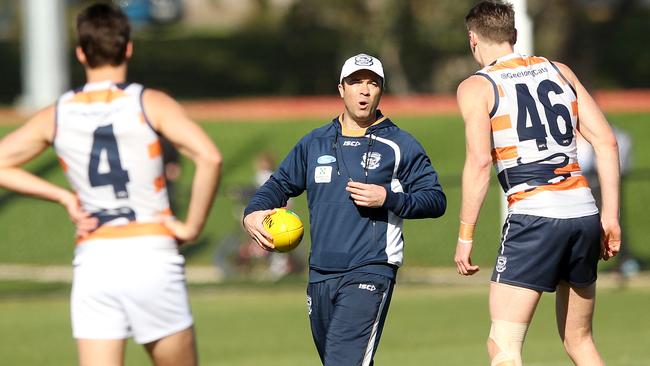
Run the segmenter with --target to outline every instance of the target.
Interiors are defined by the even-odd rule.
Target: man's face
[[[344,79],[342,84],[338,85],[340,95],[343,99],[347,115],[357,122],[363,122],[374,121],[375,115],[382,93],[382,80],[378,75],[371,71],[367,70],[359,70]]]

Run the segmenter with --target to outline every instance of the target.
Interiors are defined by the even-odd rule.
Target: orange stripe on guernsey
[[[60,157],[58,157],[58,161],[64,172],[67,172],[68,170],[68,166],[66,162]]]
[[[578,163],[574,163],[572,164],[568,164],[567,166],[555,169],[554,173],[559,175],[574,172],[579,172],[581,169]]]
[[[512,194],[507,198],[509,206],[534,195],[546,191],[565,191],[580,188],[584,188],[588,187],[588,183],[586,179],[582,176],[574,176],[566,179],[558,183],[554,184],[546,185],[537,187],[529,191],[525,191]]]
[[[502,97],[506,96],[505,95],[505,93],[501,85],[498,85],[497,87],[499,96]]]
[[[99,90],[95,91],[88,91],[76,93],[73,98],[66,103],[78,103],[87,104],[100,102],[103,103],[110,103],[115,100],[126,96],[127,94],[121,90]]]
[[[576,101],[572,101],[574,102],[571,102],[572,111],[572,115],[574,116],[578,116],[578,102]]]
[[[162,150],[161,145],[159,141],[156,141],[148,145],[148,147],[149,157],[152,159],[157,157],[161,155]]]
[[[156,177],[154,181],[154,185],[155,189],[156,192],[160,192],[165,186],[165,179],[164,175],[159,175],[161,176]]]
[[[509,114],[505,114],[505,115],[493,117],[491,120],[492,131],[498,131],[508,129],[512,127],[511,120]]]
[[[131,223],[126,225],[114,226],[104,225],[99,228],[87,236],[82,238],[77,238],[77,244],[83,241],[98,239],[115,239],[142,236],[167,236],[174,237],[173,233],[161,223]]]
[[[528,57],[526,58],[516,58],[509,60],[504,61],[497,64],[487,71],[490,72],[507,69],[514,69],[519,67],[528,66],[545,62],[548,60],[538,57]]]
[[[509,146],[505,147],[492,149],[492,156],[493,160],[504,160],[516,158],[518,157],[517,147],[515,146]]]

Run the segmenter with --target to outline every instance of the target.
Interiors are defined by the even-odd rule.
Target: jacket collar
[[[351,132],[349,131],[344,131],[342,125],[341,121],[343,117],[343,113],[332,120],[332,122],[335,128],[337,133],[343,136],[352,137],[360,137],[371,134],[378,130],[391,126],[395,126],[393,122],[378,109],[376,112],[376,121],[370,126],[365,129],[357,130],[363,133],[357,134],[350,134],[348,133],[344,134],[344,132]]]

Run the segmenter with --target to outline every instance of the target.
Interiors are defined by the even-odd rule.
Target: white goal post
[[[68,62],[67,33],[65,23],[66,18],[65,5],[65,0],[22,0],[21,4],[22,22],[22,77],[23,93],[18,102],[18,107],[24,111],[29,113],[54,102],[57,97],[68,88],[69,78]]]

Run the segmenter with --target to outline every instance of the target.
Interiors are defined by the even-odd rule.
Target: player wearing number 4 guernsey
[[[620,245],[619,210],[619,173],[617,143],[611,129],[599,108],[572,71],[565,65],[539,57],[526,56],[512,52],[516,37],[513,7],[509,4],[483,1],[470,10],[466,20],[472,54],[483,68],[460,84],[457,95],[459,105],[466,127],[466,157],[462,181],[462,199],[460,231],[455,258],[459,275],[472,275],[480,269],[471,263],[472,235],[488,186],[491,162],[495,165],[499,181],[507,196],[509,207],[491,283],[489,304],[492,324],[487,345],[492,365],[522,365],[521,352],[525,335],[542,292],[556,292],[556,305],[558,330],[568,354],[576,365],[604,365],[592,339],[592,318],[594,306],[597,263],[600,258],[607,260],[618,253]],[[590,190],[577,162],[575,137],[579,132],[593,145],[598,162],[603,202],[600,218]]]
[[[217,149],[200,127],[186,117],[178,103],[164,93],[126,82],[127,62],[133,50],[129,37],[129,22],[119,8],[98,3],[87,8],[77,16],[78,47],[75,54],[86,70],[87,84],[60,97],[56,104],[46,108],[0,142],[0,186],[22,193],[54,201],[63,204],[76,226],[78,238],[75,253],[71,308],[73,335],[77,340],[79,363],[83,365],[123,365],[125,339],[132,336],[137,343],[143,344],[156,365],[193,365],[197,363],[193,326],[186,290],[183,258],[178,252],[178,243],[194,240],[199,235],[210,209],[217,186],[221,158]],[[186,222],[177,221],[171,214],[166,190],[159,134],[165,137],[196,165]],[[74,193],[47,182],[18,167],[32,159],[52,144]]]

